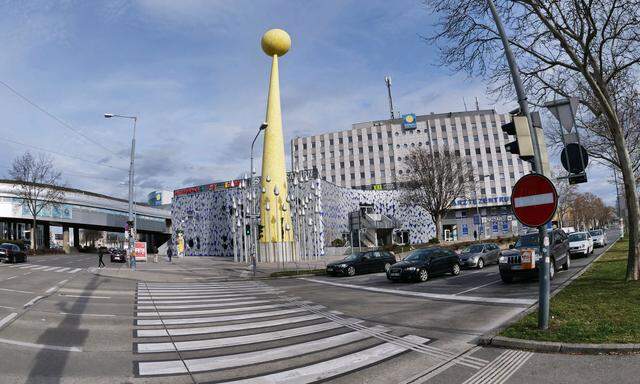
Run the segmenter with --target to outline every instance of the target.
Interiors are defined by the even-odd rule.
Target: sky
[[[464,110],[464,104],[473,109],[477,96],[480,108],[493,108],[502,114],[516,106],[513,100],[495,100],[487,95],[485,81],[439,66],[438,50],[422,38],[433,32],[434,17],[421,0],[335,0],[275,1],[215,0],[12,1],[0,0],[0,101],[2,149],[0,153],[0,175],[6,176],[12,160],[27,150],[50,154],[68,186],[119,197],[126,197],[132,120],[103,118],[104,113],[138,116],[136,147],[136,200],[145,200],[148,191],[167,190],[236,178],[249,170],[249,145],[265,115],[270,59],[260,49],[261,34],[272,28],[282,28],[291,35],[292,49],[279,60],[284,134],[287,145],[292,137],[349,129],[353,123],[389,118],[384,76],[392,76],[395,109],[402,113],[428,114]],[[615,189],[608,181],[607,170],[595,164],[589,166],[589,183],[582,185],[580,190],[594,192],[610,204],[615,204]],[[548,118],[549,129],[557,129],[556,122]],[[256,157],[260,158],[261,142],[256,143]]]

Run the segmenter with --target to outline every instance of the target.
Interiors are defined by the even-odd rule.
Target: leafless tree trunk
[[[474,182],[472,170],[466,166],[465,162],[457,155],[445,148],[433,153],[429,149],[419,148],[412,151],[403,159],[404,167],[401,182],[401,203],[407,206],[419,206],[429,213],[436,228],[436,237],[440,240],[442,236],[441,231],[442,217],[458,197],[463,197],[470,189]]]
[[[630,86],[638,83],[638,66],[640,59],[640,0],[549,1],[545,0],[494,0],[510,35],[510,41],[516,55],[530,103],[539,106],[556,97],[578,96],[586,109],[580,117],[586,127],[601,127],[615,151],[610,151],[619,166],[624,182],[628,216],[630,242],[626,276],[627,280],[638,280],[640,272],[640,214],[632,154],[637,145],[628,135],[637,132],[638,128],[625,123],[625,100],[629,100]],[[430,41],[440,45],[443,63],[459,70],[485,75],[490,81],[492,90],[499,96],[513,95],[513,89],[496,28],[488,12],[486,0],[473,0],[462,2],[455,0],[424,0],[440,17],[438,33],[429,37]]]
[[[564,227],[565,219],[571,208],[575,200],[577,192],[576,193],[577,186],[569,184],[568,179],[561,179],[554,182],[556,189],[558,193],[558,202],[556,214],[558,218],[559,223],[559,227]]]
[[[45,209],[50,209],[57,208],[60,204],[64,202],[64,192],[60,183],[61,173],[55,170],[51,158],[41,154],[36,157],[28,152],[14,159],[9,174],[16,182],[16,188],[15,193],[20,199],[23,205],[27,207],[32,217],[33,226],[31,233],[31,249],[37,250],[37,216]]]

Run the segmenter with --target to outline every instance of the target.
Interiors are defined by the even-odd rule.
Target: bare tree
[[[26,206],[32,217],[33,223],[31,233],[31,249],[37,249],[37,217],[43,210],[56,208],[64,202],[64,192],[60,181],[61,177],[61,173],[55,170],[52,159],[42,154],[34,156],[29,151],[14,159],[9,174],[16,182],[16,194],[19,198],[24,206]]]
[[[555,187],[558,193],[558,203],[556,213],[560,227],[564,227],[565,221],[569,217],[567,217],[570,212],[576,197],[577,193],[577,186],[569,184],[567,179],[554,180]]]
[[[103,231],[93,230],[83,230],[82,235],[84,244],[90,243],[91,246],[95,246],[95,242],[103,238]]]
[[[599,127],[614,149],[611,156],[618,164],[623,178],[628,215],[630,242],[626,276],[627,280],[638,280],[640,273],[640,213],[633,162],[630,149],[637,146],[628,135],[631,127],[628,123],[625,131],[624,100],[628,99],[630,85],[637,84],[640,59],[640,0],[549,1],[545,0],[495,0],[499,12],[509,31],[511,44],[518,61],[530,103],[540,106],[545,102],[556,97],[578,96],[586,110],[581,120],[586,122],[585,127]],[[499,96],[514,95],[510,76],[496,29],[488,12],[486,0],[471,0],[464,2],[456,0],[424,0],[440,16],[438,32],[428,38],[440,45],[443,64],[472,73],[479,73],[489,78],[492,91]]]
[[[452,205],[456,198],[465,196],[465,193],[469,191],[474,183],[474,179],[472,171],[461,157],[445,148],[435,152],[422,148],[411,150],[409,155],[404,158],[404,175],[401,181],[401,203],[407,206],[419,206],[429,213],[435,225],[437,238],[441,240],[441,223],[443,215]]]

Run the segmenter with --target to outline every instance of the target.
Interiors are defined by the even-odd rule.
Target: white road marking
[[[49,267],[42,270],[43,271],[54,271],[60,268],[61,267]]]
[[[192,303],[206,303],[229,302],[236,301],[240,298],[236,297],[232,297],[228,298],[213,298],[209,299],[177,300],[154,299],[153,300],[149,299],[139,300],[137,302],[138,305],[143,304],[152,304],[154,303],[162,305],[163,304],[169,304]],[[242,299],[255,299],[258,297],[250,296],[243,296]]]
[[[143,376],[175,374],[193,372],[198,372],[246,366],[282,359],[290,358],[305,354],[317,352],[360,341],[369,338],[370,336],[357,331],[317,340],[270,349],[231,355],[202,358],[197,358],[184,360],[175,360],[155,362],[138,362],[139,374]],[[380,333],[384,330],[380,328]]]
[[[4,291],[13,292],[29,294],[33,294],[35,292],[25,291],[17,290],[4,288],[0,288],[0,291]]]
[[[496,280],[489,283],[474,287],[460,292],[453,294],[455,295],[459,295],[476,290],[490,285],[496,284],[501,282],[503,280]]]
[[[45,297],[43,296],[37,296],[22,306],[25,308],[29,307],[33,305],[39,300]]]
[[[290,324],[308,321],[320,319],[324,319],[324,316],[312,314],[295,317],[290,317],[279,319],[248,323],[244,323],[225,325],[206,327],[184,328],[172,329],[162,329],[136,330],[136,337],[156,337],[197,335],[215,333],[229,332],[234,331],[249,330]]]
[[[38,266],[36,267],[31,269],[32,271],[46,269],[44,268],[48,268],[48,266]]]
[[[70,273],[72,274],[77,272],[81,270],[83,268],[76,268],[74,269],[69,271],[66,273]]]
[[[198,304],[176,305],[138,305],[137,310],[152,310],[156,309],[161,310],[192,309],[199,308],[213,308],[235,306],[247,306],[255,304],[269,303],[272,300],[254,300],[250,301],[238,301],[228,302],[214,303]]]
[[[408,350],[407,348],[390,343],[385,343],[378,346],[322,362],[306,366],[257,377],[243,379],[226,383],[261,384],[267,383],[298,384],[305,384],[323,380],[354,371],[390,358]],[[410,335],[403,337],[403,339],[421,343],[429,340],[416,336]]]
[[[463,384],[501,384],[505,382],[523,365],[533,356],[533,353],[524,351],[509,350],[504,352],[490,363],[466,380]]]
[[[514,199],[514,208],[521,208],[525,207],[542,205],[553,204],[554,200],[554,193],[545,193],[541,194],[519,197]]]
[[[30,264],[29,265],[21,266],[17,267],[21,269],[26,269],[36,267],[39,265]]]
[[[11,313],[0,320],[0,328],[2,328],[4,326],[16,317],[17,317],[18,313],[17,313],[13,312],[15,313]]]
[[[327,322],[319,324],[277,331],[247,335],[222,338],[175,342],[139,343],[136,345],[137,353],[175,352],[176,351],[192,351],[242,345],[271,341],[323,332],[344,327],[343,325],[333,322]],[[352,323],[361,322],[361,320],[355,319],[345,319]]]
[[[15,309],[15,307],[7,306],[1,306],[0,304],[0,308],[11,309]]]
[[[55,271],[59,273],[64,272],[70,269],[69,267],[65,267],[63,268],[59,269],[61,270]]]
[[[63,280],[57,283],[57,285],[62,285],[68,282],[69,280],[70,279],[67,279]]]
[[[15,278],[18,276],[12,276],[5,279],[6,280],[10,280]]]
[[[56,290],[57,288],[58,290],[58,286],[54,286],[50,288],[45,291],[45,293],[49,294],[50,293]]]
[[[108,314],[99,314],[79,313],[74,313],[60,312],[59,314],[63,315],[78,316],[85,316],[104,317],[115,317],[118,315]]]
[[[229,308],[209,309],[205,310],[183,311],[169,311],[137,312],[137,316],[142,317],[172,316],[184,316],[203,315],[208,314],[229,313],[238,312],[255,311],[259,310],[279,308],[291,306],[291,304],[285,303],[281,304],[272,304],[268,305],[256,306],[249,308]]]
[[[60,296],[68,297],[79,298],[104,299],[109,299],[112,297],[104,296],[85,295],[76,295],[60,294]]]
[[[298,308],[272,311],[222,316],[189,318],[167,319],[160,320],[150,319],[141,319],[136,321],[136,324],[140,326],[167,325],[179,325],[194,324],[213,323],[231,321],[254,319],[260,318],[294,314],[304,312],[308,312],[306,309]],[[324,306],[318,305],[309,308],[316,310],[324,309]]]
[[[174,289],[139,289],[138,292],[140,293],[161,294],[172,293],[170,294],[181,293],[189,294],[194,293],[210,293],[217,292],[221,293],[228,292],[230,293],[235,292],[251,293],[252,292],[261,292],[267,290],[262,288],[210,288],[212,289],[204,288],[178,288]]]
[[[75,352],[82,352],[82,349],[78,347],[54,346],[54,345],[39,344],[19,341],[15,340],[0,338],[0,343],[14,345],[31,348],[40,349],[54,350],[58,351]]]
[[[463,296],[456,296],[452,294],[445,294],[427,293],[394,289],[378,288],[374,287],[340,283],[333,282],[311,278],[298,278],[301,280],[347,288],[356,289],[374,292],[404,296],[419,297],[429,299],[478,303],[509,304],[527,306],[535,304],[536,300],[530,299],[517,299],[505,298],[485,297]]]
[[[149,284],[151,283],[138,284],[138,288],[145,288],[168,289],[178,288],[207,287],[219,287],[223,288],[230,287],[248,287],[257,288],[261,287],[268,288],[269,286],[259,283],[247,283],[243,282],[239,283],[230,282],[218,283],[197,282],[193,283],[161,283]]]
[[[138,297],[141,299],[148,299],[152,298],[157,299],[177,299],[186,298],[184,299],[193,298],[215,298],[238,297],[247,297],[247,295],[255,296],[260,295],[271,295],[283,293],[282,291],[270,291],[268,292],[262,292],[240,293],[225,293],[219,294],[208,292],[210,293],[205,293],[191,294],[187,295],[179,293],[155,294],[138,293]]]

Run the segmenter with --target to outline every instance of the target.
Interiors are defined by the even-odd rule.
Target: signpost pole
[[[536,129],[533,125],[528,107],[528,103],[520,76],[519,70],[505,31],[495,6],[493,0],[487,0],[491,12],[502,41],[518,99],[521,114],[527,117],[534,151],[534,171],[543,174],[541,154]],[[539,301],[538,324],[539,329],[545,330],[548,328],[549,306],[550,291],[549,270],[549,263],[550,259],[549,252],[550,247],[545,247],[543,243],[548,242],[546,225],[539,226],[539,251],[542,257],[539,264]]]

